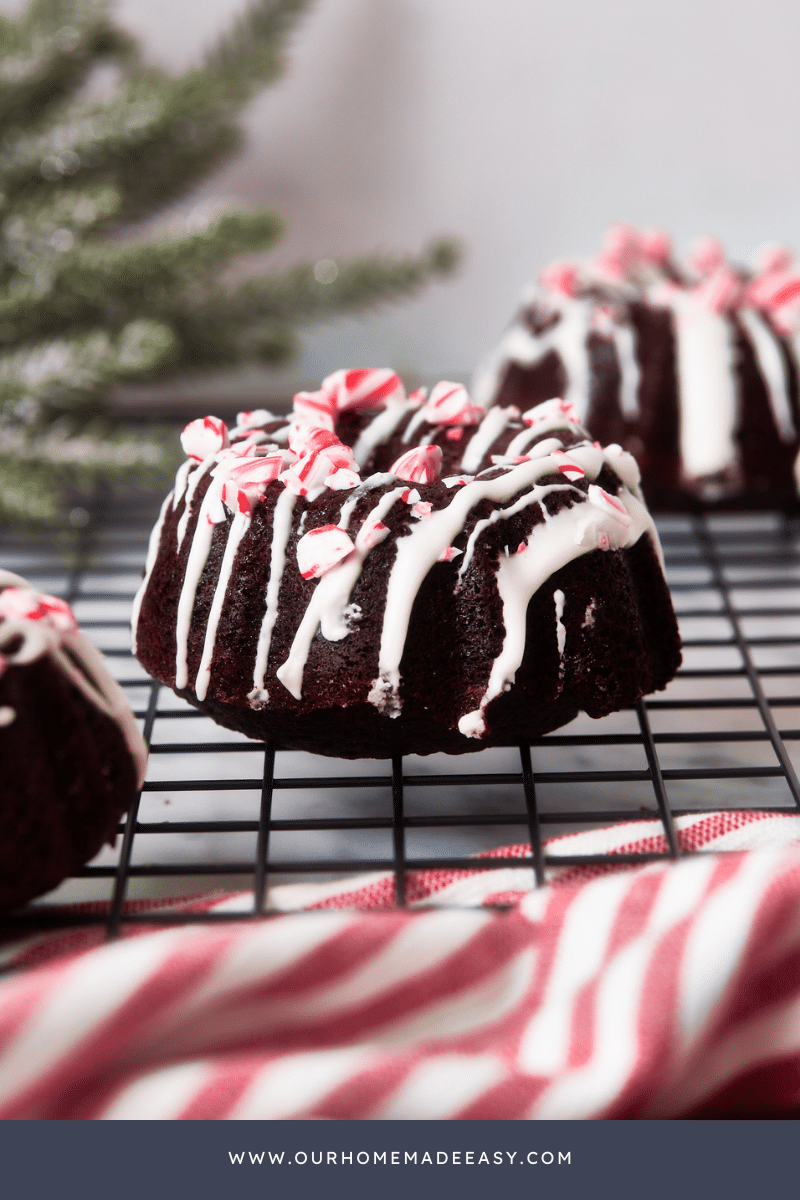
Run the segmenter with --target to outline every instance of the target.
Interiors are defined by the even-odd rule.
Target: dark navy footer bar
[[[798,1128],[794,1121],[513,1122],[333,1121],[283,1122],[20,1122],[0,1123],[0,1175],[3,1195],[9,1198],[67,1196],[90,1200],[157,1200],[184,1196],[195,1200],[261,1197],[326,1200],[330,1197],[441,1198],[442,1189],[452,1189],[460,1198],[527,1197],[692,1200],[723,1194],[726,1200],[796,1193]]]

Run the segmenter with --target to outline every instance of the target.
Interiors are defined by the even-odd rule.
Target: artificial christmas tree
[[[282,363],[296,348],[295,330],[305,322],[412,294],[435,274],[450,271],[459,256],[452,242],[438,241],[417,257],[374,256],[339,263],[326,274],[325,265],[299,265],[281,273],[229,283],[220,273],[236,256],[268,247],[280,237],[281,221],[272,210],[226,211],[201,228],[143,239],[129,236],[131,229],[189,190],[238,146],[237,118],[244,104],[281,72],[283,42],[306,5],[305,0],[255,0],[198,66],[175,78],[144,63],[132,39],[115,25],[104,0],[33,0],[18,19],[0,18],[0,518],[43,519],[56,513],[60,486],[105,474],[116,479],[154,470],[170,456],[159,439],[108,427],[108,395],[116,384],[252,360]]]

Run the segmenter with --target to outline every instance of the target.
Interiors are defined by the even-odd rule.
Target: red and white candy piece
[[[579,424],[579,419],[576,408],[573,402],[556,397],[538,404],[533,408],[521,414],[524,423],[531,427],[544,421],[563,419],[573,424]]]
[[[640,251],[644,259],[655,266],[665,266],[673,259],[673,246],[670,238],[663,230],[655,229],[640,230]]]
[[[539,281],[543,288],[559,293],[568,298],[573,298],[577,296],[581,289],[583,282],[579,265],[569,260],[561,260],[552,263],[540,272]]]
[[[426,420],[433,424],[453,426],[458,425],[476,425],[484,414],[483,408],[473,403],[466,389],[463,385],[447,381],[441,381],[435,385],[431,392],[424,410]]]
[[[732,311],[741,301],[745,295],[741,279],[734,271],[727,267],[722,267],[703,280],[701,284],[692,291],[693,296],[706,308],[712,312],[720,314]]]
[[[431,516],[433,509],[431,502],[419,501],[411,507],[411,515],[418,519],[426,519]]]
[[[411,482],[434,483],[439,477],[442,460],[442,451],[440,447],[433,445],[425,445],[409,450],[398,459],[391,467],[389,471],[398,478]]]
[[[332,476],[341,469],[356,473],[356,465],[352,450],[343,445],[332,431],[319,428],[299,427],[290,434],[290,445],[293,451],[302,455],[284,474],[283,479],[287,488],[299,495],[306,495],[325,484],[326,479]]]
[[[334,490],[351,490],[356,487],[362,482],[359,474],[355,471],[345,468],[340,468],[326,477],[324,481],[325,485]]]
[[[349,411],[367,411],[406,399],[404,386],[398,375],[390,369],[369,368],[363,369],[339,370],[323,379],[322,390],[335,405],[335,409],[340,412]]]
[[[324,574],[353,552],[356,547],[346,532],[336,525],[326,525],[309,531],[297,543],[297,561],[300,572],[304,579],[317,578]]]
[[[438,557],[438,562],[450,562],[463,553],[461,550],[451,545],[444,550],[442,552]]]
[[[368,514],[356,537],[356,547],[362,551],[368,551],[383,541],[388,535],[390,530],[380,519]]]
[[[711,235],[707,235],[695,241],[690,249],[687,259],[688,264],[691,270],[701,277],[705,277],[715,272],[724,266],[728,260],[724,247],[720,241]]]
[[[239,412],[236,419],[236,426],[238,430],[253,429],[262,426],[275,420],[274,415],[264,409]]]
[[[628,530],[633,522],[621,501],[598,485],[592,484],[588,490],[588,498],[590,502],[612,517]]]
[[[223,482],[221,497],[223,501],[231,509],[237,508],[242,513],[251,513],[255,503],[264,496],[268,484],[279,478],[285,466],[283,454],[279,452],[264,456],[243,458],[236,462],[226,461],[224,465],[228,478]]]
[[[13,586],[9,586],[0,591],[0,620],[18,620],[39,621],[61,633],[77,632],[78,624],[70,607],[66,602],[58,598],[37,592],[32,589]]]
[[[601,251],[595,260],[598,270],[614,279],[623,280],[634,274],[643,265],[642,241],[640,232],[632,226],[622,223],[614,223],[606,230]]]
[[[586,472],[577,464],[571,461],[565,451],[553,450],[550,456],[556,460],[559,472],[571,481],[575,481],[584,477]]]
[[[755,265],[758,275],[788,272],[795,264],[796,260],[793,251],[783,244],[773,243],[762,247],[755,259]]]
[[[228,446],[228,431],[225,422],[211,415],[191,421],[184,429],[180,437],[182,447],[187,456],[200,462],[204,461]]]
[[[306,392],[302,391],[294,395],[293,403],[294,415],[297,421],[304,424],[333,431],[335,422],[336,404],[335,396],[323,389],[315,392]]]

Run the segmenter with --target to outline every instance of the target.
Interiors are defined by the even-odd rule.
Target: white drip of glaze
[[[490,408],[470,440],[462,456],[461,469],[465,474],[475,474],[478,470],[482,461],[494,443],[512,421],[518,419],[516,411],[508,408]]]
[[[500,558],[496,577],[498,590],[503,606],[504,641],[502,649],[493,664],[487,686],[478,708],[462,716],[457,724],[463,736],[479,738],[485,733],[485,710],[492,701],[511,687],[524,657],[527,609],[531,598],[554,573],[579,557],[598,548],[619,549],[633,545],[647,530],[655,540],[654,528],[647,510],[623,487],[618,496],[632,521],[627,527],[603,508],[589,502],[563,510],[532,531],[526,549],[520,553]]]
[[[560,659],[562,659],[562,671],[563,669],[563,660],[566,644],[567,631],[562,621],[566,599],[565,594],[562,589],[556,589],[553,595],[556,613],[556,622],[557,644]]]
[[[297,497],[285,488],[277,499],[273,515],[269,568],[269,577],[266,594],[266,607],[259,633],[253,677],[253,688],[247,698],[252,702],[265,702],[268,698],[264,684],[272,636],[278,613],[278,599],[286,561],[286,547],[291,533],[293,513]]]
[[[458,574],[458,579],[460,583],[474,555],[474,549],[478,539],[485,529],[502,520],[506,519],[534,504],[539,504],[550,493],[560,491],[572,491],[580,497],[584,494],[570,484],[542,486],[537,484],[513,504],[505,508],[494,510],[489,517],[478,521],[470,535]],[[549,520],[549,513],[542,504],[542,512],[545,520]]]
[[[588,348],[588,337],[592,327],[593,300],[562,297],[555,293],[548,293],[546,301],[548,306],[559,314],[557,322],[538,335],[519,322],[513,323],[497,348],[480,366],[472,385],[472,392],[475,402],[484,406],[492,405],[509,362],[513,362],[523,366],[532,366],[543,360],[550,351],[555,351],[561,359],[567,378],[567,386],[564,398],[574,404],[579,417],[585,416],[589,403],[590,367]],[[536,302],[539,293],[533,292],[526,297],[526,306]]]
[[[10,665],[26,665],[46,655],[84,696],[94,706],[117,724],[124,737],[136,769],[137,786],[141,786],[145,776],[148,752],[133,715],[120,686],[109,673],[101,653],[80,632],[57,630],[43,620],[10,619],[0,622],[0,650]],[[0,569],[0,589],[11,586],[34,590],[22,577]],[[17,715],[12,708],[5,706],[1,710],[0,726],[10,725]]]
[[[185,493],[190,472],[195,467],[199,465],[195,460],[189,459],[178,468],[173,489],[173,507],[176,508]]]
[[[142,602],[157,558],[165,520],[171,505],[174,511],[174,492],[168,495],[162,504],[158,520],[150,535],[143,579],[133,601],[131,616],[132,652],[136,656],[137,648],[137,631]]]
[[[401,441],[402,444],[407,444],[411,439],[420,425],[426,422],[427,418],[425,414],[425,407],[424,404],[410,421],[402,436]]]
[[[188,686],[188,641],[198,584],[207,562],[216,526],[209,520],[212,510],[221,504],[222,478],[214,478],[211,482],[204,496],[198,515],[196,527],[186,566],[184,579],[179,598],[176,621],[176,655],[175,688],[180,689]],[[204,464],[202,470],[213,465],[214,459]]]
[[[470,510],[482,500],[507,501],[524,489],[531,488],[544,476],[558,470],[558,465],[551,457],[531,459],[490,480],[477,479],[457,493],[448,507],[433,514],[397,543],[397,553],[387,586],[387,596],[379,655],[379,674],[368,699],[383,711],[396,714],[400,677],[399,667],[405,644],[412,608],[421,584],[428,572],[462,530]],[[572,540],[561,534],[541,557],[541,570],[546,571],[541,582],[572,559],[595,548],[597,542],[582,544],[581,537]],[[570,518],[558,513],[560,527],[570,521],[593,522],[600,527],[622,526],[614,517],[594,506],[580,504],[566,512],[579,514]],[[571,449],[570,455],[590,479],[596,478],[607,458],[601,449],[585,445]],[[541,530],[554,525],[555,518],[537,527],[524,554],[501,558],[500,569],[514,558],[531,562],[531,546],[542,546]],[[619,477],[624,473],[633,481],[638,479],[638,469],[630,455],[619,454],[621,472],[617,466],[617,455],[613,451],[613,464]],[[625,491],[625,499],[646,515],[646,511],[633,495]],[[617,534],[613,528],[607,535],[610,544],[616,544]],[[658,542],[648,515],[648,527]]]
[[[180,550],[188,525],[191,513],[191,505],[196,490],[201,480],[216,464],[216,459],[212,457],[197,465],[197,469],[189,476],[185,489],[185,507],[182,515],[178,522],[176,533],[177,549]],[[175,506],[177,507],[180,498],[176,491]],[[190,469],[194,464],[190,461],[188,465]],[[179,478],[183,468],[178,473]]]
[[[785,364],[775,334],[761,315],[753,309],[743,308],[738,311],[739,318],[749,338],[757,359],[760,371],[766,385],[771,409],[781,440],[790,443],[796,438],[796,432],[789,397],[789,389]]]
[[[375,447],[390,438],[407,413],[418,407],[419,401],[396,401],[387,405],[361,433],[353,448],[353,454],[359,470],[365,464]]]
[[[700,478],[721,472],[735,465],[738,459],[735,438],[737,404],[734,369],[734,349],[730,322],[725,316],[717,314],[688,292],[675,289],[657,294],[656,302],[669,308],[674,316],[679,384],[680,426],[679,444],[683,469],[689,478]]]
[[[621,325],[616,322],[611,322],[609,332],[613,340],[621,377],[620,390],[620,403],[623,414],[627,417],[635,417],[639,410],[638,396],[641,374],[636,355],[633,329],[626,325]]]
[[[236,555],[241,541],[250,526],[250,514],[237,512],[232,522],[208,619],[202,656],[198,669],[195,685],[195,694],[199,700],[204,700],[207,694],[211,673],[211,664],[215,650],[217,630]]]
[[[318,628],[328,641],[341,641],[350,631],[345,612],[371,547],[362,543],[357,535],[354,550],[345,558],[320,578],[295,636],[288,657],[277,672],[277,678],[297,700],[302,699],[302,683],[304,670],[311,644]],[[408,491],[407,487],[401,487],[385,494],[367,517],[365,524],[371,526],[383,519],[391,508]]]

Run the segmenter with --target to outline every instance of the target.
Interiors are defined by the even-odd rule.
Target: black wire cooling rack
[[[800,786],[792,758],[800,736],[800,531],[797,520],[780,514],[663,518],[659,523],[668,576],[684,639],[684,666],[668,690],[598,722],[581,716],[564,730],[520,747],[452,758],[436,756],[353,763],[281,750],[223,730],[149,678],[129,654],[128,616],[158,505],[140,496],[72,510],[73,535],[59,542],[31,542],[9,532],[0,538],[0,564],[71,602],[85,632],[104,652],[140,720],[152,754],[141,798],[121,827],[118,842],[49,896],[3,919],[5,931],[46,925],[104,923],[111,937],[125,924],[237,920],[302,902],[298,883],[393,871],[398,902],[405,903],[410,871],[429,869],[472,870],[508,867],[509,859],[473,856],[511,842],[524,846],[513,866],[529,868],[538,885],[551,865],[603,863],[609,857],[548,850],[545,837],[636,819],[661,819],[666,851],[613,856],[613,862],[639,862],[681,854],[674,822],[679,815],[744,808],[767,812],[800,810]],[[245,892],[228,910],[182,912],[172,898]]]

